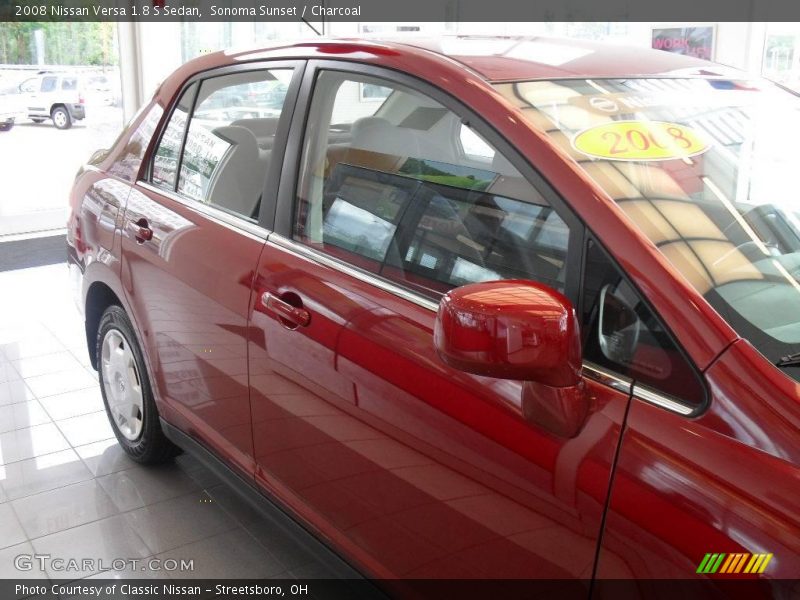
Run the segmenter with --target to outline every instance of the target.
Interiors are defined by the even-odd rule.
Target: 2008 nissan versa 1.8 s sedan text
[[[575,578],[601,598],[604,580],[686,578],[787,580],[800,574],[800,234],[795,132],[800,131],[800,100],[783,89],[707,62],[662,52],[541,39],[454,38],[400,43],[321,41],[245,52],[209,54],[184,65],[167,79],[109,150],[96,153],[74,182],[68,240],[71,268],[79,281],[88,342],[115,434],[128,454],[145,464],[165,460],[181,447],[221,461],[244,482],[270,498],[362,572],[376,578]]]

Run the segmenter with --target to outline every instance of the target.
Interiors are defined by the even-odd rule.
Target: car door
[[[278,108],[266,107],[242,92],[252,86],[270,88],[278,80],[289,86],[300,73],[300,62],[272,62],[205,73],[187,83],[165,124],[152,154],[149,172],[134,186],[127,204],[121,236],[123,253],[122,279],[147,356],[162,417],[192,435],[244,472],[252,475],[252,441],[247,366],[247,318],[254,271],[268,232],[260,219],[261,207],[273,203],[279,167],[272,157],[281,155],[295,94],[295,85]]]
[[[398,578],[573,578],[583,581],[571,590],[580,598],[588,593],[613,460],[630,391],[629,381],[598,365],[584,365],[584,378],[591,411],[578,432],[564,433],[561,414],[548,421],[524,382],[471,375],[446,366],[434,352],[433,331],[438,299],[452,287],[486,279],[526,278],[563,290],[578,305],[583,227],[531,169],[473,113],[443,93],[413,79],[371,68],[318,62],[316,71],[306,72],[307,120],[298,108],[293,125],[296,147],[287,152],[275,233],[270,236],[258,266],[251,324],[250,367],[257,480],[372,574]]]
[[[24,95],[26,108],[29,114],[43,115],[47,115],[43,93],[55,86],[56,76],[46,76],[44,77],[38,77],[29,79],[20,84],[20,90]],[[47,83],[44,82],[47,78]]]

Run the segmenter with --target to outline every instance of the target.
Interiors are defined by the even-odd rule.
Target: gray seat
[[[213,134],[232,145],[221,160],[210,184],[208,197],[211,204],[221,207],[249,218],[253,215],[262,192],[267,171],[262,163],[256,139],[253,133],[244,127],[232,125],[213,129]]]

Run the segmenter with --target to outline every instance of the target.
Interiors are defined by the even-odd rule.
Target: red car
[[[276,503],[362,573],[373,578],[575,579],[586,595],[614,597],[604,580],[702,578],[714,585],[741,579],[759,580],[766,596],[800,573],[800,206],[796,184],[800,100],[788,91],[712,63],[657,51],[545,39],[456,37],[405,42],[317,41],[237,53],[215,53],[188,62],[167,79],[109,150],[96,153],[74,182],[68,238],[70,265],[79,283],[87,337],[112,425],[126,453],[145,464],[166,460],[180,447],[224,466],[239,482]],[[277,90],[284,96],[268,108],[251,99]],[[646,597],[652,590],[641,580],[634,589]]]

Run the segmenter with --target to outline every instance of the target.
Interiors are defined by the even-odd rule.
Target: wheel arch
[[[101,281],[95,281],[89,287],[86,294],[85,307],[85,327],[87,346],[92,367],[96,370],[98,369],[96,353],[94,352],[97,335],[101,318],[106,309],[110,306],[117,305],[125,310],[124,304],[113,290],[105,283]]]

